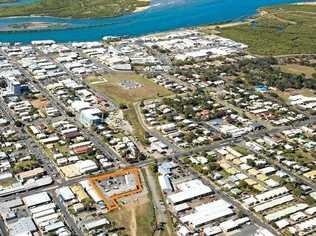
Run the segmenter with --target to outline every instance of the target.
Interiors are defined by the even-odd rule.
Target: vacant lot
[[[31,101],[31,102],[34,108],[41,109],[43,109],[47,107],[48,106],[48,102],[47,99],[43,98],[39,98],[37,99]]]
[[[41,0],[33,3],[21,6],[16,6],[1,8],[0,17],[19,16],[40,15],[60,17],[85,18],[108,17],[121,15],[130,12],[135,11],[138,7],[142,7],[146,6],[150,3],[145,0],[62,0],[64,1],[56,0]]]
[[[134,73],[114,73],[101,78],[91,77],[88,80],[89,85],[99,92],[104,94],[120,104],[124,104],[126,105],[146,99],[155,98],[161,96],[165,96],[173,94],[166,89],[139,75]],[[131,89],[127,89],[123,87],[120,83],[125,80],[132,81],[142,85],[142,87]]]
[[[312,77],[316,72],[315,68],[307,66],[300,65],[296,64],[285,64],[287,65],[282,65],[278,67],[284,72],[293,74],[298,75],[305,74],[307,78],[308,77]]]
[[[249,45],[249,51],[256,54],[269,55],[316,53],[316,5],[304,5],[300,6],[296,5],[284,5],[263,9],[258,17],[250,23],[219,29],[221,35],[246,44]]]
[[[144,236],[148,236],[152,235],[153,229],[153,224],[155,216],[154,215],[154,210],[152,205],[149,199],[145,199],[141,198],[134,203],[128,205],[123,208],[109,213],[108,216],[111,220],[115,222],[115,226],[119,228],[122,227],[125,234],[127,235],[136,236],[140,235]]]

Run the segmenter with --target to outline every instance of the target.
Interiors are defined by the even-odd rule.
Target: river
[[[5,18],[0,18],[0,26],[6,26],[12,24],[19,24],[29,22],[67,23],[70,27],[62,29],[14,32],[0,32],[0,42],[20,42],[27,43],[33,40],[52,39],[59,42],[100,40],[104,36],[137,36],[152,33],[172,30],[180,28],[231,21],[241,20],[255,14],[258,7],[268,6],[276,4],[300,2],[297,0],[152,0],[150,8],[144,11],[118,17],[95,19],[76,19],[64,18],[42,17],[27,17]],[[24,1],[33,1],[31,0],[21,0]]]

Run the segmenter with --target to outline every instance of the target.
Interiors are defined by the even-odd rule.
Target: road
[[[72,233],[73,233],[77,236],[84,236],[84,235],[80,229],[78,227],[76,223],[73,218],[74,217],[71,217],[68,211],[64,205],[62,200],[60,196],[57,196],[56,192],[55,191],[51,191],[52,199],[53,197],[54,201],[62,212],[66,223],[67,223],[70,228]]]
[[[296,173],[292,170],[288,168],[287,167],[276,160],[272,158],[270,158],[265,155],[253,151],[255,154],[274,166],[278,167],[279,169],[283,171],[288,175],[300,181],[300,182],[305,184],[311,187],[313,191],[316,191],[316,184],[311,180],[301,175]]]
[[[170,149],[174,152],[180,151],[180,150],[176,145],[172,143],[166,138],[157,131],[154,129],[149,128],[145,122],[143,118],[140,106],[139,102],[132,105],[134,105],[137,116],[138,119],[140,123],[144,130],[152,136],[157,138],[159,140],[166,144],[169,148]]]
[[[271,226],[272,225],[267,224],[260,219],[257,215],[247,208],[245,207],[238,201],[234,198],[230,196],[225,192],[223,191],[213,183],[210,179],[196,171],[192,168],[190,168],[193,173],[194,173],[211,186],[215,193],[216,194],[221,198],[232,204],[232,205],[243,213],[247,215],[251,220],[251,221],[260,226],[267,229],[268,230],[275,235],[280,235],[280,233]]]
[[[148,127],[143,119],[139,103],[136,103],[135,106],[138,119],[143,128],[151,135],[157,138],[169,146],[173,153],[164,157],[167,158],[172,158],[177,161],[178,157],[191,155],[193,153],[215,149],[219,147],[238,143],[247,138],[251,139],[260,137],[264,135],[278,133],[291,128],[294,128],[316,122],[316,116],[310,116],[308,120],[296,122],[292,126],[275,127],[271,127],[266,124],[269,128],[262,130],[253,132],[246,135],[241,138],[230,138],[213,143],[209,145],[194,148],[188,151],[180,149],[157,131]],[[68,212],[60,198],[56,195],[55,190],[63,186],[69,186],[89,178],[88,176],[84,176],[70,180],[65,180],[59,175],[54,179],[59,181],[56,181],[50,186],[29,191],[1,198],[1,202],[15,198],[17,196],[21,197],[45,191],[50,192],[54,200],[58,205],[62,212],[67,222],[77,236],[83,235],[81,231],[77,226],[73,219]],[[161,196],[158,190],[157,182],[148,167],[149,164],[154,163],[154,160],[148,159],[131,166],[137,166],[145,169],[149,187],[151,193],[156,215],[157,225],[166,221],[166,213],[161,206]],[[211,186],[217,195],[229,202],[246,214],[257,224],[267,229],[274,234],[280,234],[273,227],[263,222],[258,216],[248,209],[244,207],[241,203],[224,192],[219,189],[211,180],[192,169],[191,170],[197,175]],[[61,113],[63,118],[70,120],[79,127],[83,126],[76,118],[68,116],[66,112],[68,109],[63,103],[55,98],[42,84],[34,82],[30,73],[19,66],[19,62],[13,61],[13,65],[19,68],[32,85],[44,94]],[[107,157],[115,161],[119,160],[125,162],[122,158],[115,153],[110,147],[106,145],[96,133],[90,130],[86,129],[83,134],[87,139],[91,140],[96,147]],[[51,164],[39,146],[31,141],[32,137],[29,136],[26,140],[28,146],[31,147],[33,153],[42,161],[47,173],[55,174],[59,173],[54,165]],[[305,178],[294,173],[279,163],[273,162],[273,164],[304,183],[310,186],[316,191],[316,185]],[[15,117],[11,110],[8,109],[4,101],[0,98],[0,111],[10,119],[12,125],[15,121]],[[71,78],[76,81],[82,83],[72,72],[68,70],[61,64],[50,58],[55,62],[64,70],[66,70]],[[92,61],[101,67],[107,73],[111,72],[109,68],[95,60]],[[4,230],[4,224],[0,220],[0,229]],[[230,104],[225,102],[222,104],[230,108]],[[97,94],[98,96],[103,97],[107,100],[110,100],[102,95]],[[13,60],[4,53],[9,61]],[[236,106],[231,106],[232,109],[236,110]],[[126,163],[127,167],[132,165]]]
[[[162,224],[166,223],[166,217],[167,219],[164,203],[161,202],[161,195],[158,189],[160,189],[160,188],[155,180],[156,176],[153,176],[153,174],[148,165],[144,168],[145,169],[146,177],[147,177],[148,185],[150,192],[151,192],[152,202],[154,206],[155,213],[156,219],[156,227],[155,235],[159,236],[160,234],[160,230],[159,226]]]

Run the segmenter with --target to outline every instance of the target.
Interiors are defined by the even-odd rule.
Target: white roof
[[[24,203],[27,207],[30,207],[38,205],[52,201],[51,200],[51,199],[47,192],[44,192],[40,193],[27,196],[22,199]]]
[[[287,195],[280,198],[275,199],[271,201],[263,203],[264,204],[257,205],[254,207],[254,211],[256,212],[260,212],[274,207],[285,203],[293,200],[295,198],[291,195]]]
[[[55,213],[55,209],[50,208],[52,209],[47,209],[47,210],[36,213],[31,216],[34,218],[34,219],[43,217],[49,215],[53,214]]]
[[[95,228],[103,226],[107,224],[109,224],[109,222],[106,218],[102,218],[102,219],[97,220],[87,223],[84,225],[85,227],[88,231]]]
[[[54,209],[56,207],[55,203],[50,203],[48,204],[43,205],[36,207],[34,207],[30,209],[31,214],[35,214],[40,212],[45,211],[49,209]]]
[[[282,218],[286,216],[296,212],[302,210],[306,209],[308,206],[307,204],[301,203],[286,208],[273,213],[271,213],[265,216],[265,219],[269,222],[277,220]]]
[[[179,212],[190,208],[190,206],[186,203],[182,203],[184,204],[179,204],[175,206],[173,207],[175,208],[173,208],[175,212]]]
[[[181,226],[179,230],[177,231],[177,235],[184,236],[186,236],[190,234],[190,232],[188,228],[184,226]]]
[[[102,201],[102,199],[98,193],[96,192],[95,188],[93,188],[88,180],[85,180],[80,182],[81,186],[85,189],[88,194],[93,200],[93,201],[97,203],[97,202]]]
[[[283,194],[288,192],[288,189],[285,187],[278,187],[280,188],[276,188],[265,192],[257,195],[255,196],[258,200],[259,201],[264,201]]]
[[[226,216],[230,215],[234,213],[232,209],[230,208],[231,204],[222,199],[211,202],[195,207],[193,213],[184,216],[179,219],[183,223],[187,223],[192,224],[193,227],[197,227]]]
[[[60,217],[60,213],[52,213],[54,214],[50,214],[39,218],[34,218],[34,220],[36,223],[36,224],[40,226],[46,223],[47,222],[53,221]]]
[[[72,109],[77,112],[82,111],[80,110],[86,109],[91,107],[90,104],[91,103],[80,101],[74,101],[71,105]]]
[[[228,220],[221,223],[220,224],[220,228],[224,231],[228,231],[237,227],[238,227],[238,223],[231,219]]]
[[[210,187],[202,183],[202,181],[198,179],[194,179],[177,185],[177,188],[181,191],[176,193],[168,195],[167,197],[168,201],[174,204],[175,204],[190,200],[192,199],[203,195],[212,193],[213,191]]]
[[[304,221],[303,222],[296,225],[295,226],[299,231],[303,231],[307,229],[315,228],[316,224],[316,217],[312,218],[308,220]]]
[[[69,201],[75,198],[75,196],[72,191],[69,187],[65,186],[66,187],[63,187],[58,190],[59,194],[62,198],[65,201]]]
[[[275,235],[271,233],[271,232],[264,228],[259,228],[261,229],[258,229],[254,235],[257,236],[273,236]]]
[[[24,218],[19,218],[18,221],[8,225],[8,230],[9,228],[10,235],[14,236],[19,235],[28,235],[33,232],[37,230],[36,226],[33,221],[31,217],[22,217]]]
[[[306,213],[310,215],[312,215],[316,213],[316,207],[313,207],[306,209],[305,212]]]
[[[76,164],[79,169],[80,173],[85,173],[90,171],[97,170],[98,168],[98,167],[94,161],[92,160],[83,160],[76,162]]]
[[[57,221],[57,222],[50,224],[46,226],[45,227],[45,231],[48,232],[56,230],[65,226],[65,224],[61,221]]]
[[[206,236],[212,236],[218,234],[222,232],[222,230],[219,226],[215,226],[211,227],[207,226],[209,227],[205,227],[203,231],[204,232]]]
[[[287,226],[289,225],[289,223],[287,219],[281,219],[283,220],[278,220],[280,221],[275,222],[276,226],[280,229],[282,229]]]
[[[172,191],[172,188],[169,177],[165,175],[160,175],[158,178],[159,183],[162,190],[163,191]]]

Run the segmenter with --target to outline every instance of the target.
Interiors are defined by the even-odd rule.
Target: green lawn
[[[1,8],[0,17],[18,16],[41,15],[59,17],[86,18],[108,17],[121,15],[135,10],[139,7],[147,6],[149,2],[145,0],[62,0],[64,1],[56,0],[41,0],[34,3],[21,6],[12,6],[4,8]]]
[[[302,6],[292,5],[284,5],[264,9],[264,14],[262,14],[255,19],[255,23],[250,23],[219,29],[220,35],[249,45],[249,51],[252,53],[266,55],[295,54],[310,53],[316,53],[316,5],[306,5]]]

